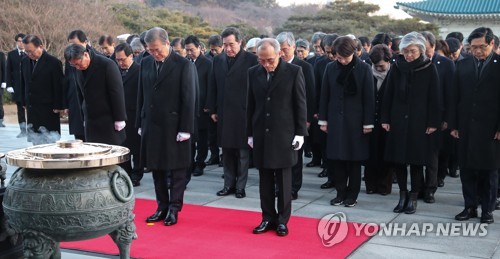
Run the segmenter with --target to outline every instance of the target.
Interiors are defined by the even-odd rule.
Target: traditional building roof
[[[500,0],[423,0],[425,1],[401,2],[396,2],[396,8],[400,8],[411,15],[415,16],[424,15],[438,17],[442,17],[468,19],[500,19]]]

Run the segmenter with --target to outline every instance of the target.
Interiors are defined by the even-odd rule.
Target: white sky
[[[405,2],[402,0],[363,0],[367,3],[378,4],[380,7],[380,14],[388,15],[392,18],[401,19],[410,18],[410,16],[401,10],[395,9],[396,2]],[[277,0],[277,4],[284,6],[295,4],[297,5],[304,4],[324,4],[329,0]]]

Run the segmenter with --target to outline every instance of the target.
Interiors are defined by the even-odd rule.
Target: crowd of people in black
[[[15,34],[16,48],[5,56],[0,51],[2,90],[8,91],[16,104],[20,131],[18,138],[27,137],[34,145],[54,142],[58,137],[46,137],[49,132],[60,132],[60,114],[68,115],[70,134],[84,141],[127,146],[133,159],[121,165],[128,173],[134,186],[139,186],[145,170],[152,171],[158,207],[146,222],[162,221],[168,226],[176,224],[183,202],[184,191],[192,176],[202,176],[207,164],[223,166],[223,187],[215,195],[244,198],[249,167],[259,169],[262,222],[253,230],[256,235],[274,228],[280,237],[288,234],[287,224],[291,213],[291,200],[297,199],[302,183],[303,156],[313,158],[305,167],[323,167],[318,176],[327,179],[320,189],[336,188],[336,194],[330,205],[356,206],[363,179],[368,193],[386,195],[392,192],[392,182],[398,182],[400,198],[393,212],[411,214],[416,212],[418,198],[434,204],[436,190],[444,185],[445,176],[461,178],[465,209],[454,217],[460,221],[478,217],[477,207],[481,205],[481,223],[493,223],[493,210],[499,209],[498,170],[500,166],[500,42],[489,28],[477,28],[465,39],[460,32],[452,32],[444,39],[437,39],[431,32],[412,32],[398,38],[382,32],[373,38],[315,32],[310,40],[296,39],[291,32],[282,32],[274,38],[266,37],[244,39],[238,29],[229,27],[210,37],[206,46],[194,35],[170,40],[165,29],[156,27],[137,35],[132,35],[119,44],[112,35],[102,35],[98,41],[100,51],[93,48],[82,30],[69,32],[64,54],[65,64],[47,52],[39,35]],[[0,117],[0,126],[3,126],[3,108]],[[408,168],[410,176],[410,190],[408,190]]]

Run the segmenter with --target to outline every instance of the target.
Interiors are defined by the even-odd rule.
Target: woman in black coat
[[[384,93],[387,83],[387,76],[391,67],[392,54],[388,46],[384,44],[377,44],[371,50],[369,56],[372,63],[372,70],[374,77],[374,86],[373,90],[375,94],[375,122],[373,131],[370,135],[370,157],[365,163],[365,168],[364,172],[366,189],[367,194],[380,193],[382,196],[391,193],[392,185],[392,172],[389,168],[388,164],[384,159],[385,142],[387,133],[382,127],[380,122],[381,114],[380,115]]]
[[[403,55],[398,56],[395,63],[388,76],[387,86],[382,107],[382,127],[388,132],[386,142],[385,157],[386,161],[395,163],[397,178],[400,191],[400,199],[398,205],[394,208],[394,212],[411,214],[416,212],[417,198],[423,174],[423,166],[429,165],[433,153],[437,147],[434,132],[440,125],[439,80],[436,68],[425,55],[425,39],[420,33],[412,32],[403,37],[400,44],[400,48]],[[408,196],[407,183],[407,164],[410,164],[411,186],[411,192]]]
[[[349,37],[340,37],[335,40],[332,48],[336,53],[337,60],[327,65],[322,82],[319,116],[319,124],[322,130],[327,132],[327,141],[326,156],[333,169],[335,185],[337,192],[337,197],[330,201],[332,205],[343,205],[351,207],[356,205],[361,183],[361,162],[369,157],[369,138],[367,134],[372,131],[374,120],[374,104],[373,75],[370,66],[363,62],[355,55],[356,47],[355,41]]]

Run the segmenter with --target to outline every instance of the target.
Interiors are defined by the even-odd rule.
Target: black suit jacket
[[[197,71],[199,88],[198,91],[199,96],[198,109],[198,121],[197,125],[199,130],[204,130],[208,129],[209,122],[210,116],[209,112],[204,112],[205,107],[206,108],[209,77],[212,66],[212,61],[207,58],[203,55],[201,55],[196,59],[195,64]]]
[[[53,112],[54,109],[63,110],[63,80],[62,63],[55,57],[44,51],[34,67],[30,58],[23,58],[21,64],[21,83],[24,87],[21,88],[22,102],[27,110],[27,123],[30,124],[34,131],[38,131],[41,126],[45,127],[49,131],[56,131],[60,133],[60,125],[59,114]]]
[[[170,48],[170,54],[164,62],[158,76],[155,65],[155,61],[152,56],[145,57],[141,62],[138,97],[137,102],[137,120],[136,125],[141,128],[141,163],[146,167],[153,170],[170,170],[186,168],[191,165],[191,139],[181,142],[176,141],[176,137],[179,132],[194,134],[194,128],[197,79],[195,66],[191,62],[177,54]]]
[[[255,66],[248,70],[248,94],[247,123],[248,127],[247,132],[248,136],[253,137],[253,153],[254,165],[260,169],[269,169],[290,168],[297,163],[297,151],[293,150],[292,143],[295,135],[302,136],[307,136],[306,113],[306,94],[304,78],[301,67],[280,60],[280,63],[276,69],[274,77],[271,83],[267,83],[267,72],[262,65]]]
[[[305,85],[307,105],[307,122],[312,122],[315,108],[316,104],[315,100],[316,96],[315,82],[314,75],[313,66],[309,63],[303,60],[300,60],[296,55],[291,63],[300,66],[302,69],[305,81]]]
[[[247,72],[250,67],[257,65],[257,58],[254,54],[245,51],[241,49],[230,69],[227,63],[228,55],[224,52],[214,57],[211,74],[210,75],[208,103],[207,106],[212,114],[217,114],[218,120],[217,127],[218,145],[224,148],[247,148],[246,119],[247,85],[248,74]]]
[[[129,69],[124,77],[122,77],[124,92],[127,120],[125,129],[127,137],[123,145],[130,149],[132,154],[139,154],[140,146],[140,135],[138,135],[137,129],[135,125],[137,109],[137,100],[140,68],[140,65],[135,62],[133,62]],[[134,165],[135,168],[138,168],[138,165]]]
[[[79,87],[80,101],[82,104],[82,108],[85,125],[85,135],[86,141],[116,145],[121,145],[124,141],[126,137],[125,130],[117,131],[114,128],[114,122],[119,121],[126,121],[126,117],[124,93],[121,75],[119,70],[115,62],[101,55],[96,54],[93,52],[88,52],[91,58],[91,62],[84,75],[82,71],[76,71],[74,75],[76,76],[76,81]]]
[[[5,81],[8,87],[13,87],[15,93],[12,95],[12,99],[17,102],[22,102],[21,83],[21,71],[20,67],[21,63],[21,57],[17,48],[7,53],[7,60],[5,76]]]

